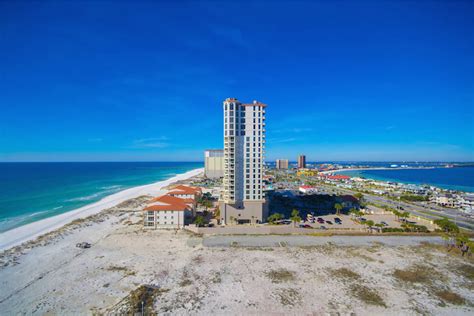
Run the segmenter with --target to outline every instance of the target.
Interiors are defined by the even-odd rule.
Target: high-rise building
[[[305,155],[300,155],[298,158],[298,167],[299,169],[306,168],[306,159]]]
[[[215,151],[215,149],[213,150],[206,150],[205,153],[205,176],[208,178],[218,178],[223,177],[224,173],[224,151],[220,149]]]
[[[288,169],[288,160],[286,159],[277,159],[276,162],[276,169]]]
[[[221,220],[226,224],[260,223],[266,218],[267,210],[267,205],[263,191],[264,158],[265,140],[265,113],[266,105],[257,101],[247,104],[242,103],[234,98],[228,98],[223,102],[224,114],[224,168],[223,189],[220,206]]]

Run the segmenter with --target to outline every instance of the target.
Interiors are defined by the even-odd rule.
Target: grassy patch
[[[404,270],[396,269],[393,274],[394,277],[401,281],[412,283],[419,283],[428,284],[432,282],[434,277],[437,277],[443,279],[444,277],[437,271],[431,267],[419,265],[416,265]]]
[[[367,287],[363,285],[357,285],[355,284],[351,286],[350,290],[352,295],[367,304],[378,306],[386,307],[386,305],[381,296],[374,290]]]
[[[301,301],[301,297],[298,291],[294,289],[288,288],[290,289],[280,289],[275,292],[275,293],[279,300],[282,305],[287,306],[294,306],[300,303]]]
[[[472,265],[463,263],[456,266],[454,270],[456,272],[460,275],[470,280],[474,280],[474,266]]]
[[[337,277],[340,278],[347,279],[356,280],[360,278],[360,275],[357,273],[353,271],[346,268],[338,268],[340,269],[336,269],[332,270],[332,275]]]
[[[435,295],[444,302],[456,305],[461,305],[465,304],[465,299],[456,293],[453,292],[449,290],[443,290],[441,291],[435,292]]]
[[[143,304],[143,312],[147,315],[153,313],[153,306],[155,297],[165,292],[170,291],[166,289],[160,289],[142,285],[130,293],[129,300],[130,305],[131,309],[131,314],[140,313],[142,312],[142,302]]]
[[[247,247],[244,249],[251,251],[274,251],[274,249],[269,247]]]
[[[272,270],[268,272],[266,272],[266,276],[274,283],[280,283],[292,281],[295,279],[294,273],[285,269],[280,269],[278,270]]]
[[[112,265],[106,268],[107,271],[121,272],[124,273],[125,276],[129,276],[136,275],[136,272],[132,270],[131,271],[128,267]]]

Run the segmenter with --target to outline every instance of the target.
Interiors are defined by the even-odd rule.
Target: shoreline
[[[431,169],[436,169],[439,167],[409,167],[401,168],[381,167],[368,167],[366,168],[349,168],[330,170],[326,171],[322,171],[319,173],[324,174],[337,173],[341,172],[352,171],[357,171],[376,170],[405,170],[410,169],[410,170]],[[438,168],[441,169],[445,169],[443,168]]]
[[[373,177],[367,177],[367,179],[384,182],[395,182],[400,184],[411,185],[427,185],[441,189],[441,190],[456,191],[467,193],[474,193],[474,190],[469,186],[455,185],[451,185],[436,183],[425,183],[418,181],[403,181],[399,179],[391,178],[381,179],[371,176]],[[324,174],[332,174],[330,173],[338,174],[343,174],[346,172],[352,172],[376,170],[392,170],[396,171],[403,170],[420,170],[447,169],[451,168],[439,167],[411,167],[401,168],[379,167],[368,167],[366,168],[354,168],[338,169],[327,171],[323,171],[319,173]]]
[[[138,186],[123,190],[105,197],[98,201],[76,209],[31,223],[9,230],[0,234],[0,252],[21,244],[53,231],[77,219],[84,218],[98,213],[105,209],[113,207],[127,200],[144,195],[157,194],[165,187],[177,181],[185,180],[195,176],[203,172],[204,168],[198,168],[161,181],[145,185]]]

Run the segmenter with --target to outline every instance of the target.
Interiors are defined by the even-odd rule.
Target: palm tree
[[[357,211],[358,213],[357,209],[353,208],[352,207],[349,211],[349,214],[352,216],[357,216]]]
[[[334,206],[334,207],[336,210],[336,214],[339,215],[340,215],[340,212],[343,207],[340,203],[336,203]]]
[[[372,226],[374,226],[374,224],[375,224],[373,220],[369,220],[364,223],[368,226],[368,227],[371,231]]]
[[[299,215],[299,211],[295,209],[294,208],[291,214],[291,218],[290,218],[293,222],[294,223],[294,227],[296,226],[296,222],[300,222],[301,221],[301,217]]]
[[[410,214],[409,212],[402,212],[398,214],[400,215],[399,216],[404,219],[405,219],[405,223],[408,218],[409,218]]]
[[[373,225],[379,228],[379,232],[382,233],[383,230],[382,230],[384,226],[384,225],[380,223],[376,223],[378,224]]]
[[[401,213],[397,210],[393,209],[392,212],[397,218],[397,221],[401,220],[400,219]]]

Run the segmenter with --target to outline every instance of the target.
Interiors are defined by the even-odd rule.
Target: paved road
[[[402,206],[404,210],[409,212],[415,215],[433,220],[438,219],[444,216],[457,223],[457,225],[463,228],[470,230],[474,230],[474,220],[465,217],[460,215],[456,216],[455,210],[450,210],[453,212],[448,213],[444,211],[439,211],[438,209],[434,211],[429,207],[424,206],[420,205],[415,205],[400,201],[398,202],[379,196],[372,195],[364,193],[364,199],[370,202],[378,204],[385,204],[395,208],[398,206]],[[326,190],[331,191],[340,191],[346,194],[353,194],[358,191],[354,191],[342,188],[338,188],[327,186],[320,185]],[[422,209],[423,213],[419,211]]]
[[[207,247],[288,247],[315,246],[321,246],[331,244],[342,246],[371,246],[375,243],[381,243],[385,245],[394,247],[401,246],[415,246],[425,242],[443,244],[443,239],[437,236],[369,236],[294,236],[272,235],[250,236],[241,235],[243,236],[207,236],[203,237],[202,244]]]

